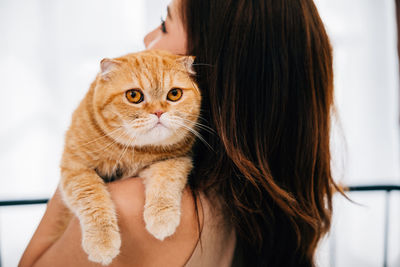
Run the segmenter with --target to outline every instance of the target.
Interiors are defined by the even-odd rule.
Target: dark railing
[[[383,240],[384,238],[383,259],[383,267],[388,267],[388,258],[389,230],[390,212],[389,214],[390,208],[390,193],[393,191],[400,191],[400,185],[364,185],[362,186],[356,185],[354,186],[349,186],[343,189],[348,192],[384,192],[385,194],[384,220],[384,233]],[[334,244],[331,244],[331,250],[330,256],[331,258],[330,263],[331,267],[335,267],[335,253],[331,251],[334,251],[335,251]]]
[[[389,192],[393,191],[400,190],[400,185],[368,185],[366,186],[350,186],[345,189],[347,191],[384,191]]]
[[[12,206],[33,205],[40,204],[45,204],[47,203],[49,199],[48,199],[42,198],[44,199],[33,199],[15,200],[1,200],[0,203],[0,209],[1,207]],[[0,267],[2,267],[1,246],[0,248]]]
[[[27,199],[25,200],[10,200],[0,201],[0,207],[3,206],[14,206],[25,205],[42,204],[46,204],[48,201],[48,199]]]
[[[384,223],[384,248],[383,267],[387,267],[388,246],[389,228],[389,224],[390,216],[389,212],[390,208],[390,193],[393,191],[400,191],[400,185],[375,185],[361,186],[355,185],[357,186],[349,186],[345,188],[345,191],[352,192],[368,192],[379,191],[385,193],[385,200]],[[48,199],[27,199],[23,200],[6,200],[0,201],[0,207],[5,206],[18,206],[25,205],[46,204],[48,201]],[[331,254],[330,252],[331,259],[330,263],[331,267],[335,267],[335,253],[332,253],[335,249],[331,245]],[[1,252],[0,255],[0,267],[2,266],[1,257]]]

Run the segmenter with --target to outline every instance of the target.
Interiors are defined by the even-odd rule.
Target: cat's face
[[[179,56],[160,51],[146,51],[114,59],[104,59],[101,64],[102,71],[98,76],[94,96],[94,103],[96,119],[107,135],[111,136],[116,141],[124,145],[134,146],[155,145],[159,146],[170,145],[177,143],[185,138],[189,132],[195,130],[195,126],[200,110],[201,95],[197,86],[191,79],[189,74],[193,61],[193,57]]]

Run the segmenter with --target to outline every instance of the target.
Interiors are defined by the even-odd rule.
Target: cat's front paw
[[[88,255],[89,260],[95,262],[103,264],[101,265],[106,265],[110,264],[113,259],[119,254],[121,243],[121,238],[119,232],[118,227],[113,225],[105,225],[103,226],[97,228],[99,229],[92,229],[88,230],[83,233],[82,241],[82,245],[84,250]]]
[[[144,212],[144,220],[146,224],[146,228],[153,236],[162,241],[167,237],[172,235],[175,231],[180,222],[180,206],[174,206],[164,207],[160,205],[152,205],[145,207]]]

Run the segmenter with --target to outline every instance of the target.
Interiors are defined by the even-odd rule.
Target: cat
[[[121,242],[115,209],[105,183],[109,179],[119,179],[136,176],[143,178],[145,194],[144,220],[148,231],[160,241],[173,234],[180,221],[180,204],[182,192],[187,182],[187,178],[192,168],[191,149],[197,135],[196,126],[200,111],[201,94],[198,87],[192,78],[194,74],[192,65],[195,57],[174,55],[164,51],[152,51],[134,53],[114,59],[102,59],[101,70],[84,98],[73,114],[71,124],[66,134],[64,151],[61,162],[61,178],[59,186],[65,204],[79,219],[82,232],[82,246],[90,260],[107,266],[119,252]]]

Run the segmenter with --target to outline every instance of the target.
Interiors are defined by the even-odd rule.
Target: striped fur
[[[201,96],[199,90],[190,77],[192,71],[189,67],[194,58],[174,55],[161,51],[146,51],[112,59],[104,59],[101,64],[101,70],[84,98],[74,113],[70,127],[66,134],[65,146],[61,164],[61,175],[60,188],[64,201],[73,213],[79,218],[82,231],[82,245],[90,260],[108,265],[119,252],[121,242],[115,209],[105,184],[105,179],[138,176],[144,178],[146,199],[144,215],[147,230],[157,238],[161,240],[173,234],[180,221],[180,204],[182,191],[186,184],[187,177],[192,167],[190,155],[191,147],[195,139],[197,120],[199,115]],[[131,103],[127,100],[126,91],[131,89],[140,89],[144,95],[144,101],[138,104]],[[167,100],[167,94],[171,88],[181,88],[183,92],[182,98],[175,102]],[[159,119],[156,113],[163,112]]]

